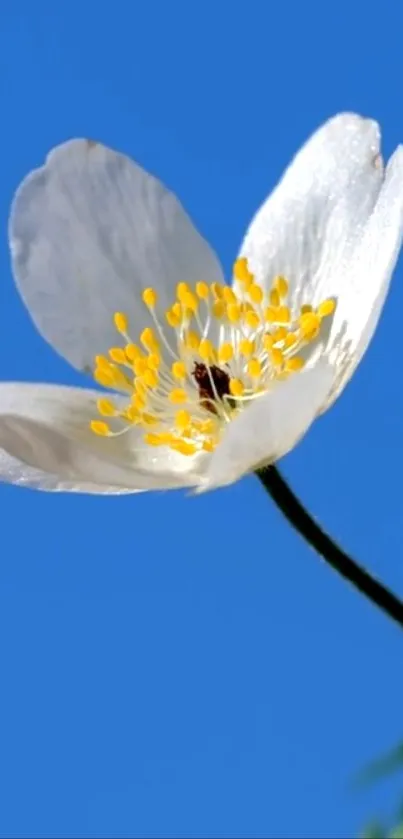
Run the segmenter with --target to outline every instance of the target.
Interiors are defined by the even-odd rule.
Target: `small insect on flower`
[[[297,444],[317,416],[330,407],[354,372],[376,328],[400,248],[403,228],[403,150],[399,145],[385,169],[380,152],[380,132],[377,123],[354,114],[340,114],[327,121],[299,151],[276,188],[252,220],[235,261],[230,285],[226,283],[216,255],[196,230],[174,195],[130,159],[97,143],[74,139],[52,150],[42,168],[35,170],[21,183],[13,202],[9,226],[13,271],[19,291],[39,331],[76,369],[91,373],[102,390],[5,383],[0,386],[0,480],[42,489],[104,493],[120,493],[189,486],[202,490],[222,486],[279,459]]]

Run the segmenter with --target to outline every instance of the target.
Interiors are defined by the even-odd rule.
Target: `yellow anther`
[[[235,261],[233,268],[233,274],[236,280],[240,281],[242,283],[247,287],[253,282],[253,276],[250,272],[248,266],[248,260],[244,257],[240,257]]]
[[[143,381],[147,387],[151,388],[155,388],[158,386],[159,380],[158,374],[152,369],[147,369],[144,373],[143,377]]]
[[[297,344],[298,340],[298,336],[295,333],[289,332],[286,336],[284,340],[284,349],[289,349]]]
[[[214,282],[211,287],[212,291],[214,295],[217,299],[222,299],[223,297],[223,291],[224,287],[218,283]]]
[[[157,295],[156,291],[152,288],[148,288],[143,291],[142,296],[143,302],[151,309],[155,307],[157,300]]]
[[[142,355],[142,352],[139,347],[132,343],[131,343],[126,346],[125,351],[127,359],[131,362],[133,362]]]
[[[274,340],[274,336],[270,334],[266,334],[263,338],[263,344],[264,348],[267,352],[271,351],[275,342]]]
[[[226,306],[223,300],[222,299],[219,299],[215,300],[212,306],[212,310],[213,314],[216,318],[220,318],[223,317],[226,311]]]
[[[214,425],[214,421],[211,419],[201,421],[198,425],[197,421],[194,421],[194,426],[200,430],[202,434],[212,434],[214,431],[215,426]]]
[[[153,330],[149,327],[146,327],[142,332],[140,336],[140,340],[143,345],[149,352],[153,352],[158,351],[159,345]]]
[[[148,433],[144,435],[144,440],[148,445],[158,447],[158,446],[169,445],[173,435],[167,434],[162,434]]]
[[[283,353],[280,349],[276,348],[272,348],[270,352],[270,354],[271,360],[275,367],[281,367],[284,361],[284,357]]]
[[[274,306],[270,306],[265,309],[265,311],[264,315],[266,322],[271,323],[273,323],[277,321],[277,316],[278,308]]]
[[[300,311],[301,315],[309,313],[313,311],[313,309],[312,305],[308,304],[303,304],[300,309]]]
[[[218,353],[218,357],[219,361],[225,363],[231,361],[234,355],[234,351],[232,345],[229,343],[225,343],[220,346]]]
[[[122,348],[114,347],[109,350],[109,355],[112,360],[116,363],[121,364],[127,364],[127,359],[125,351]]]
[[[132,396],[131,401],[132,406],[134,410],[138,412],[144,410],[146,406],[146,402],[142,395],[141,395],[137,393],[136,394]]]
[[[229,303],[227,306],[227,316],[229,321],[233,323],[239,322],[240,317],[241,313],[239,304],[235,303]]]
[[[140,410],[132,404],[124,411],[122,416],[129,421],[134,424],[141,424],[141,417]]]
[[[318,315],[313,312],[309,312],[301,315],[300,320],[300,329],[303,336],[305,340],[311,340],[316,337],[319,331],[320,327],[320,319]]]
[[[182,440],[173,438],[169,445],[174,450],[186,456],[191,456],[197,452],[197,448],[195,444]]]
[[[333,299],[328,299],[319,304],[316,311],[319,317],[322,318],[331,315],[335,311],[336,305],[336,301]]]
[[[278,293],[281,298],[285,298],[288,294],[289,286],[288,282],[285,277],[280,275],[275,278],[273,283],[273,287]]]
[[[285,365],[285,370],[288,372],[297,372],[302,369],[305,365],[305,360],[301,357],[295,356],[286,360]]]
[[[187,315],[188,317],[192,314],[196,312],[198,308],[198,302],[197,297],[190,291],[186,291],[181,298],[182,305],[184,306],[187,311]]]
[[[261,363],[258,359],[254,358],[248,362],[247,367],[248,372],[250,376],[254,378],[258,378],[261,374],[261,372],[262,368]]]
[[[107,399],[101,398],[97,400],[97,409],[99,413],[103,416],[112,416],[116,415],[116,409],[112,402]]]
[[[175,388],[170,391],[169,396],[169,400],[174,404],[180,404],[188,401],[188,396],[185,390],[179,388]]]
[[[233,303],[237,303],[237,298],[235,294],[231,288],[227,286],[226,285],[223,289],[223,297],[224,301],[228,304]]]
[[[175,361],[171,367],[171,371],[174,378],[180,381],[186,379],[186,367],[184,363],[180,361]]]
[[[210,439],[208,439],[203,441],[202,448],[203,450],[209,452],[213,452],[216,446],[216,444]]]
[[[276,307],[280,306],[280,296],[278,291],[276,288],[272,288],[269,294],[269,299],[270,305]]]
[[[184,336],[183,342],[185,347],[190,350],[194,352],[198,352],[200,341],[200,337],[194,331],[188,330]]]
[[[273,343],[283,342],[286,338],[288,333],[286,328],[284,327],[279,327],[272,332]]]
[[[239,397],[243,395],[245,389],[243,383],[238,379],[234,378],[230,380],[229,386],[230,394],[236,397]]]
[[[140,378],[136,378],[133,384],[135,392],[141,396],[143,398],[147,397],[146,396],[146,388],[144,384],[141,380]]]
[[[125,335],[128,331],[128,318],[124,313],[118,312],[114,314],[114,324],[118,332]]]
[[[101,368],[97,368],[94,373],[94,378],[97,383],[105,387],[111,387],[114,382],[114,376],[112,372]]]
[[[215,360],[216,356],[216,352],[213,346],[211,341],[208,339],[201,339],[199,346],[199,356],[205,361]]]
[[[255,342],[249,339],[242,339],[239,343],[239,351],[242,355],[246,357],[251,356],[255,349]]]
[[[284,306],[280,306],[277,310],[277,322],[282,323],[290,323],[291,317],[290,310],[288,307]]]
[[[143,376],[146,371],[148,368],[147,362],[145,358],[137,358],[134,362],[133,366],[136,376]]]
[[[252,283],[249,287],[248,294],[251,300],[254,304],[259,305],[262,303],[264,294],[262,288],[258,285],[256,283]]]
[[[183,299],[186,294],[190,293],[190,289],[187,283],[183,282],[181,282],[177,284],[176,291],[178,300],[182,303],[183,303]]]
[[[98,421],[91,421],[90,426],[91,430],[96,434],[100,436],[109,436],[110,431],[109,427],[106,422]]]
[[[245,315],[245,323],[252,329],[257,329],[261,323],[261,321],[259,317],[256,312],[252,311],[248,311]]]
[[[191,417],[189,413],[185,410],[181,410],[176,413],[175,419],[175,423],[176,427],[182,430],[187,428],[191,422]]]
[[[169,326],[175,329],[179,327],[181,323],[181,314],[174,311],[174,307],[173,307],[165,312],[165,318]]]
[[[147,363],[149,368],[153,370],[158,370],[159,367],[161,363],[161,358],[159,354],[157,353],[151,353],[147,358]]]
[[[107,371],[111,371],[113,369],[111,364],[109,360],[104,356],[98,355],[95,357],[95,361],[97,368]]]
[[[198,282],[196,285],[196,292],[198,296],[200,299],[207,300],[209,295],[209,286],[204,282]]]
[[[152,414],[147,413],[143,413],[141,417],[142,423],[145,425],[149,426],[156,425],[159,423],[159,419],[157,417]]]

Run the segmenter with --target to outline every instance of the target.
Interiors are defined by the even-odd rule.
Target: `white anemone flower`
[[[331,405],[350,378],[374,334],[400,248],[403,226],[403,147],[398,147],[385,169],[380,153],[380,131],[376,122],[353,114],[340,114],[326,122],[299,151],[280,182],[252,220],[234,266],[232,285],[226,285],[218,260],[173,195],[161,183],[123,155],[90,140],[71,140],[52,150],[43,166],[29,174],[16,193],[9,222],[13,271],[21,296],[42,336],[79,371],[89,372],[106,391],[7,382],[0,385],[0,480],[45,490],[120,493],[189,486],[203,490],[225,485],[282,457],[301,439],[315,418]]]

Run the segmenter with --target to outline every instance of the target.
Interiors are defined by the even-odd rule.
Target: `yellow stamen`
[[[257,329],[260,324],[260,319],[256,312],[252,311],[248,311],[245,315],[245,321],[248,326],[252,329]]]
[[[216,357],[216,352],[213,346],[211,341],[207,339],[201,339],[199,346],[199,353],[201,358],[205,361],[213,361]]]
[[[285,370],[288,372],[297,372],[301,370],[305,365],[305,360],[301,357],[295,356],[291,358],[286,360],[285,365]]]
[[[179,388],[177,388],[170,391],[169,396],[169,400],[174,404],[180,404],[188,401],[188,397],[186,391]]]
[[[191,423],[191,416],[187,410],[181,410],[176,413],[175,418],[175,425],[180,429],[186,429]]]
[[[112,402],[106,399],[101,398],[97,400],[97,409],[99,413],[103,416],[114,416],[116,413],[116,409]]]
[[[242,339],[239,344],[239,350],[240,352],[243,356],[247,357],[253,353],[255,348],[255,342],[249,339]]]
[[[147,387],[154,388],[158,387],[159,379],[158,375],[153,369],[147,369],[144,373],[143,380]]]
[[[238,379],[232,378],[234,379],[231,379],[229,384],[229,388],[231,395],[238,397],[242,396],[244,392],[245,389],[243,383]]]
[[[263,300],[263,292],[262,288],[258,285],[253,283],[249,286],[248,293],[250,298],[253,303],[257,305],[261,304]]]
[[[261,374],[262,367],[260,362],[258,359],[254,358],[248,362],[247,368],[249,375],[253,377],[254,378],[258,378]]]
[[[213,315],[217,318],[222,318],[224,315],[226,311],[226,307],[224,301],[220,299],[218,299],[214,301],[212,308]]]
[[[104,422],[95,420],[90,422],[90,426],[91,430],[96,434],[100,436],[109,436],[110,432],[109,426]]]
[[[128,318],[124,313],[118,312],[114,314],[114,324],[118,332],[122,334],[127,334],[128,330]]]
[[[209,295],[209,286],[204,282],[198,282],[196,285],[196,292],[198,296],[200,299],[207,300]]]
[[[273,287],[278,293],[281,299],[287,297],[289,289],[289,284],[285,277],[280,275],[275,278],[273,285]]]
[[[271,306],[278,307],[280,306],[280,296],[278,291],[276,288],[272,288],[269,294],[269,301]]]
[[[127,364],[127,359],[125,351],[121,348],[115,347],[109,350],[109,354],[111,359],[116,363],[121,364]]]
[[[233,323],[238,323],[241,315],[240,307],[238,303],[229,303],[227,306],[227,316],[229,321]]]
[[[186,368],[184,363],[180,361],[177,361],[172,364],[171,371],[174,378],[180,381],[186,379]]]
[[[140,336],[140,340],[143,345],[149,352],[153,352],[158,351],[159,345],[154,333],[154,332],[150,327],[146,327],[143,331]]]
[[[227,363],[232,359],[234,355],[234,351],[232,345],[229,343],[225,343],[220,346],[218,354],[218,358],[220,362]]]
[[[154,308],[157,302],[157,295],[156,291],[152,288],[148,288],[143,291],[142,298],[145,305],[152,309]]]
[[[326,317],[330,315],[335,311],[336,305],[336,301],[333,299],[327,299],[320,304],[317,308],[317,313],[320,318]]]

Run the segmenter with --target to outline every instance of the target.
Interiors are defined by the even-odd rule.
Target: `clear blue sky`
[[[402,736],[403,635],[324,566],[287,526],[253,477],[227,489],[195,499],[179,493],[120,498],[53,496],[1,486],[2,547],[0,561],[0,836],[238,836],[353,836],[369,816],[392,810],[400,787],[394,783],[363,794],[351,793],[348,781],[363,764]],[[0,16],[1,155],[0,172],[0,378],[85,384],[37,335],[12,285],[6,241],[7,212],[14,189],[27,171],[41,163],[50,147],[72,136],[88,136],[127,152],[174,189],[229,270],[247,223],[298,146],[321,121],[339,110],[357,110],[382,122],[386,157],[403,138],[401,8],[396,1],[372,2],[231,2],[227,0],[77,2],[15,0],[4,4]],[[346,393],[283,464],[284,471],[312,511],[371,570],[403,594],[402,496],[403,426],[402,356],[403,264],[400,260],[377,336]]]

